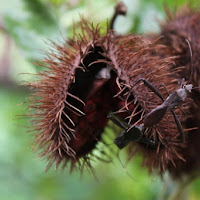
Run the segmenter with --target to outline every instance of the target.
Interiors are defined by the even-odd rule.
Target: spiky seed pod
[[[175,63],[177,64],[172,67],[177,67],[186,66],[176,74],[176,78],[186,78],[186,80],[192,83],[194,87],[200,87],[200,61],[199,57],[200,53],[200,12],[196,10],[182,7],[174,14],[168,14],[168,22],[162,25],[161,33],[160,34],[162,37],[159,44],[163,44],[167,47],[161,51],[156,54],[161,57],[166,56],[176,56]],[[187,136],[187,144],[186,148],[182,149],[181,153],[185,159],[185,163],[178,159],[175,163],[177,167],[177,169],[170,165],[167,167],[171,174],[176,178],[182,178],[182,176],[187,175],[191,176],[199,170],[200,166],[199,152],[200,132],[200,95],[199,88],[197,88],[192,90],[191,97],[192,101],[191,101],[185,106],[186,114],[185,116],[181,118],[182,125],[187,129],[196,128],[196,130],[192,130],[184,131]],[[189,45],[191,46],[192,54],[192,58],[190,51]],[[193,70],[193,73],[191,77],[191,70]],[[186,42],[186,38],[189,42],[189,44]],[[155,37],[159,37],[157,34]],[[191,64],[193,66],[191,69]]]
[[[36,146],[42,151],[40,156],[45,156],[49,161],[47,169],[55,162],[56,168],[61,162],[64,168],[69,161],[71,164],[71,169],[82,164],[90,166],[89,158],[98,141],[101,140],[101,134],[108,121],[107,114],[111,109],[112,93],[107,88],[112,79],[109,67],[103,62],[94,62],[104,59],[103,42],[107,36],[101,37],[99,26],[95,27],[83,20],[81,24],[82,31],[81,35],[75,35],[73,39],[67,41],[62,45],[58,45],[53,42],[54,50],[47,54],[47,58],[41,64],[49,70],[38,73],[39,80],[31,84],[33,91],[31,98],[29,108],[34,110],[33,118],[32,122],[36,136]]]
[[[177,84],[177,79],[175,79],[171,76],[176,72],[171,70],[173,63],[173,57],[169,57],[161,60],[160,57],[154,54],[162,47],[145,39],[140,36],[136,36],[130,35],[122,36],[116,39],[111,35],[107,39],[104,56],[111,61],[110,64],[115,70],[118,76],[116,83],[118,87],[117,96],[121,99],[125,99],[125,104],[124,108],[120,110],[119,115],[123,116],[132,127],[138,124],[142,123],[142,119],[154,108],[161,104],[162,102],[159,97],[152,92],[142,83],[132,87],[139,78],[144,78],[151,82],[156,87],[157,87],[165,98],[168,96],[163,88],[159,88],[159,86],[164,83],[170,93],[179,88],[181,86]],[[144,163],[150,170],[157,168],[161,173],[166,170],[166,169],[170,162],[175,168],[175,162],[180,159],[184,161],[184,159],[181,153],[182,148],[184,148],[184,144],[171,142],[173,141],[177,141],[177,138],[180,138],[176,123],[171,113],[167,112],[163,118],[159,123],[152,127],[145,129],[144,134],[149,138],[158,140],[158,145],[157,149],[152,149],[148,146],[144,146],[138,143],[129,146],[129,151],[130,157],[134,155],[135,152],[143,152]],[[130,107],[131,103],[135,105],[131,108],[133,112],[130,114],[126,112]],[[122,110],[124,110],[124,115],[120,114]]]

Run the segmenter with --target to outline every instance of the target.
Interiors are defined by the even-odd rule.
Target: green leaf
[[[0,12],[2,12],[4,25],[8,33],[13,37],[15,41],[22,51],[25,57],[32,60],[37,60],[42,58],[43,56],[39,50],[45,50],[46,45],[44,41],[48,39],[51,39],[55,41],[62,37],[61,36],[60,32],[64,32],[59,26],[59,20],[56,19],[54,12],[51,12],[52,9],[47,5],[38,0],[31,1],[29,0],[9,0],[9,3],[7,2],[0,3]]]

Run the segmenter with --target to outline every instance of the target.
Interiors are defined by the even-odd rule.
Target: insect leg
[[[177,125],[178,130],[182,139],[181,143],[183,141],[184,143],[185,139],[185,138],[182,126],[179,119],[178,118],[178,117],[174,111],[172,110],[170,110],[173,115],[174,118]],[[168,94],[169,95],[170,94],[165,85],[163,84],[159,85],[163,87],[164,87],[166,91]],[[178,106],[178,107],[185,115],[185,112]],[[183,78],[181,85],[183,84],[184,80]]]
[[[166,84],[161,83],[163,84],[159,84],[161,85],[157,88],[160,88],[162,86],[164,88],[168,95],[169,97],[170,94],[165,85]]]
[[[152,83],[147,80],[143,78],[140,78],[140,79],[136,81],[132,88],[140,82],[143,81],[144,85],[147,87],[153,92],[164,102],[164,98],[163,97],[159,91]]]
[[[148,138],[143,137],[139,140],[139,144],[140,143],[144,145],[148,148],[152,149],[156,149],[158,146],[158,144],[157,140],[153,140]]]
[[[144,127],[150,127],[158,123],[162,118],[166,112],[167,111],[166,108],[168,108],[164,105],[161,105],[159,106],[151,111],[152,112],[148,113],[144,119]],[[142,78],[138,80],[137,80],[133,86],[133,87],[140,82],[143,81],[144,85],[147,87],[153,92],[164,102],[164,99],[162,95],[156,87],[151,83],[147,80],[143,78]]]
[[[125,130],[126,129],[123,123],[121,123],[118,119],[113,116],[113,115],[110,114],[106,117],[109,119],[114,123],[120,127],[121,128]]]
[[[181,143],[182,142],[185,142],[185,137],[181,123],[176,114],[172,109],[171,111],[174,117],[175,121],[177,125],[178,130],[182,139]]]

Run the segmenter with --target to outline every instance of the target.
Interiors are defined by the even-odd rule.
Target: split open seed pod
[[[47,170],[55,161],[56,167],[61,163],[65,167],[67,163],[71,163],[71,170],[76,166],[81,167],[85,165],[90,167],[90,159],[92,152],[96,147],[97,142],[101,140],[101,135],[105,126],[107,125],[107,115],[112,108],[113,95],[109,88],[110,82],[112,82],[111,68],[107,63],[100,61],[108,59],[103,55],[104,51],[103,44],[108,33],[103,36],[100,35],[100,28],[83,20],[81,23],[81,34],[75,34],[74,38],[66,41],[61,45],[53,43],[53,50],[48,52],[45,60],[40,64],[47,70],[38,73],[38,80],[31,84],[33,90],[30,100],[29,108],[33,111],[32,120],[32,124],[36,139],[35,143],[42,156],[46,157],[48,161]]]

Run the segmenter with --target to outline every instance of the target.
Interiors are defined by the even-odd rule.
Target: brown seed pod
[[[168,22],[162,25],[162,29],[160,34],[162,37],[159,44],[163,44],[167,47],[156,54],[161,57],[168,56],[176,56],[175,63],[177,64],[172,67],[177,67],[186,66],[176,74],[176,78],[186,78],[186,80],[192,83],[194,88],[200,86],[200,61],[199,57],[200,53],[200,12],[194,9],[184,8],[180,8],[174,15],[173,13],[169,14]],[[175,163],[177,167],[175,168],[169,164],[167,167],[173,177],[178,178],[182,178],[185,174],[191,176],[199,170],[200,166],[199,152],[200,132],[200,95],[199,88],[197,88],[192,90],[191,97],[189,97],[193,100],[189,102],[185,107],[186,115],[181,118],[181,122],[185,129],[185,133],[187,136],[186,144],[187,142],[186,148],[182,149],[181,153],[185,159],[185,163],[178,159]],[[190,48],[187,44],[186,39],[189,41]],[[192,55],[191,57],[190,49],[191,48]],[[192,66],[192,74],[191,71],[191,64]],[[195,130],[189,130],[193,128]]]
[[[112,106],[112,94],[107,88],[112,79],[109,66],[105,62],[101,62],[102,59],[105,60],[103,46],[106,36],[100,36],[100,28],[88,23],[84,19],[81,24],[82,33],[78,36],[75,34],[74,38],[61,45],[53,43],[54,47],[53,51],[47,54],[47,58],[40,64],[49,69],[38,74],[39,80],[30,85],[34,89],[30,101],[29,108],[34,110],[32,123],[34,128],[33,129],[36,133],[36,146],[42,151],[40,156],[45,156],[49,162],[47,169],[55,162],[56,168],[61,162],[64,168],[69,161],[71,164],[71,170],[76,166],[80,167],[86,165],[90,167],[90,157],[98,141],[101,140],[101,134],[108,121],[107,116]]]
[[[144,39],[140,36],[127,35],[112,39],[112,34],[106,44],[104,56],[109,60],[111,60],[110,64],[115,70],[118,76],[116,79],[116,83],[118,87],[117,97],[123,101],[125,100],[125,107],[118,112],[118,116],[124,119],[129,123],[130,127],[134,127],[136,125],[141,124],[146,115],[154,108],[160,105],[162,102],[158,96],[151,91],[143,83],[136,85],[134,88],[133,86],[140,78],[144,78],[153,84],[157,88],[159,88],[160,84],[164,84],[170,93],[171,93],[180,87],[177,79],[172,76],[175,72],[181,70],[178,68],[172,70],[174,57],[170,57],[163,59],[156,55],[156,52],[165,47],[158,45],[154,42]],[[142,152],[144,160],[144,164],[148,167],[150,171],[155,168],[161,172],[165,171],[170,162],[175,167],[176,160],[180,160],[184,161],[184,158],[180,152],[184,147],[184,143],[176,143],[179,134],[177,126],[171,113],[167,112],[160,122],[151,127],[145,129],[143,133],[147,138],[156,140],[157,138],[158,145],[156,149],[152,149],[137,142],[133,145],[129,145],[129,154],[131,158],[136,152]],[[130,103],[135,104],[131,114],[127,112]],[[168,96],[163,88],[158,89],[165,98]]]

